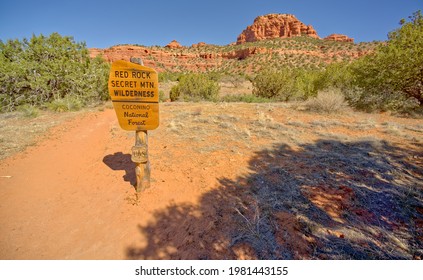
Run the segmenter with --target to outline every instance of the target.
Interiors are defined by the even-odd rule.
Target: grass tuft
[[[25,104],[26,105],[19,106],[18,110],[23,113],[23,116],[27,118],[34,118],[38,116],[39,116],[39,109],[34,106]]]
[[[327,113],[340,113],[346,110],[348,106],[343,95],[339,89],[327,89],[329,90],[319,91],[317,96],[308,100],[305,105],[307,110],[318,112]]]

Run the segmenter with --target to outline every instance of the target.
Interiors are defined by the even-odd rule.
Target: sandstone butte
[[[294,15],[288,14],[267,14],[269,15],[260,16],[255,19],[252,25],[248,26],[237,38],[237,44],[241,44],[247,42],[252,42],[259,41],[267,39],[280,38],[289,38],[297,36],[307,36],[315,38],[319,38],[316,31],[311,25],[306,25],[297,19]]]
[[[229,61],[234,61],[243,60],[250,57],[261,57],[274,54],[283,55],[304,55],[320,59],[326,63],[330,63],[346,56],[352,60],[368,53],[370,51],[357,49],[328,51],[326,47],[320,47],[316,46],[314,50],[288,49],[284,48],[274,49],[258,46],[245,45],[242,43],[279,38],[290,38],[298,36],[305,36],[313,38],[317,40],[321,40],[316,31],[311,25],[306,25],[297,19],[294,15],[284,14],[271,14],[257,17],[252,25],[248,26],[238,37],[237,43],[232,43],[226,47],[214,46],[201,42],[194,44],[190,47],[184,47],[178,41],[174,40],[164,47],[152,47],[129,45],[123,45],[115,46],[105,49],[93,48],[89,50],[91,57],[102,56],[106,61],[111,62],[118,60],[128,60],[132,57],[141,57],[145,66],[155,68],[158,72],[167,71],[200,71],[214,70],[227,64],[234,65]],[[326,41],[331,41],[353,43],[353,39],[345,35],[337,34],[332,34],[323,39]]]
[[[348,42],[353,43],[354,41],[354,39],[349,37],[345,35],[339,34],[332,34],[324,38],[324,40],[334,41],[343,42]]]
[[[166,48],[177,49],[183,48],[181,44],[178,41],[174,40],[172,41],[167,45],[165,46]]]

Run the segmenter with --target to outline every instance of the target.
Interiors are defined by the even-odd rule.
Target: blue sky
[[[398,27],[399,19],[406,18],[419,9],[423,11],[423,0],[357,0],[353,1],[325,0],[220,0],[205,1],[185,0],[161,0],[149,1],[137,0],[114,1],[106,0],[101,1],[77,0],[70,1],[46,0],[31,1],[15,0],[0,0],[0,40],[29,38],[34,34],[48,35],[55,31],[62,35],[73,36],[76,41],[85,41],[88,47],[104,48],[119,44],[138,44],[147,46],[158,45],[163,46],[175,39],[186,46],[203,41],[212,44],[225,45],[235,41],[237,37],[257,16],[272,13],[287,13],[296,15],[299,20],[314,27],[321,38],[333,33],[341,33],[354,38],[356,42],[387,39],[387,33]]]

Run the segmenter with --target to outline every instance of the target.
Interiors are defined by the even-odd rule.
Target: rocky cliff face
[[[324,38],[324,40],[334,41],[343,42],[348,42],[353,43],[354,41],[354,39],[349,37],[345,35],[339,34],[332,34]]]
[[[311,25],[306,25],[297,19],[294,15],[286,14],[267,14],[269,15],[260,16],[255,19],[253,24],[249,26],[238,36],[237,40],[237,44],[241,44],[247,42],[253,42],[267,39],[280,38],[287,38],[304,35],[309,36],[315,38],[319,38],[317,33]]]

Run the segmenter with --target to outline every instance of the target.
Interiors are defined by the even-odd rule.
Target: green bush
[[[403,93],[399,92],[393,92],[389,90],[384,91],[382,90],[368,90],[357,87],[343,90],[346,99],[350,105],[350,106],[362,111],[370,112],[377,111],[390,111],[404,113],[408,113],[414,110],[419,107],[419,102],[415,99],[406,97]]]
[[[0,111],[12,111],[21,105],[41,106],[50,102],[70,96],[84,100],[84,103],[108,99],[107,84],[109,65],[100,58],[90,59],[85,43],[75,43],[72,37],[63,37],[57,33],[53,33],[49,37],[33,35],[31,39],[15,40],[10,40],[4,43],[0,40]]]
[[[300,68],[295,68],[291,69],[287,68],[283,68],[276,70],[265,66],[265,70],[260,71],[255,77],[251,79],[253,86],[253,94],[259,97],[269,98],[281,101],[287,101],[295,99],[304,100],[317,94],[316,80],[319,78],[320,72],[316,70]]]
[[[294,94],[293,97],[304,100],[317,95],[318,88],[316,83],[320,76],[321,71],[309,69],[298,68],[293,70],[293,83],[292,90]]]
[[[214,80],[205,74],[197,74],[193,73],[181,76],[177,85],[171,88],[170,93],[170,98],[172,101],[179,100],[192,101],[207,100],[212,101],[216,101],[218,96],[220,87],[217,81]]]
[[[278,100],[287,101],[294,95],[293,84],[293,76],[291,71],[287,69],[278,70],[270,69],[264,69],[259,72],[252,80],[253,90],[253,94],[259,97],[268,98]]]
[[[342,90],[351,88],[353,84],[354,78],[350,65],[347,63],[333,63],[328,65],[325,69],[316,74],[316,78],[314,81],[315,90],[321,90],[333,88],[337,88]]]
[[[364,57],[352,63],[351,67],[355,80],[355,86],[359,87],[368,95],[372,97],[374,102],[378,102],[373,107],[380,109],[392,108],[392,110],[409,110],[417,106],[423,107],[423,17],[420,10],[411,16],[409,23],[402,19],[400,28],[389,33],[387,43],[380,46],[375,53]]]

